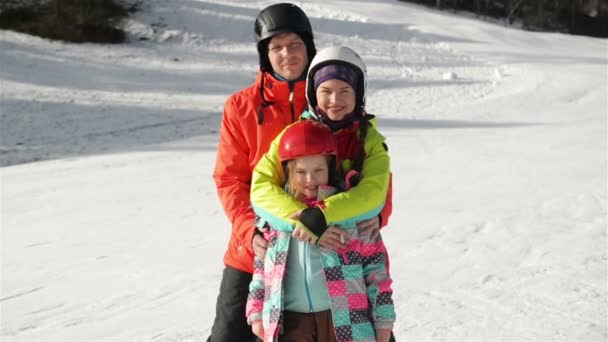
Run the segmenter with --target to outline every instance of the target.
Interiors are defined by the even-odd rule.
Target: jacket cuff
[[[250,313],[250,314],[247,318],[247,323],[250,325],[252,325],[252,323],[259,320],[261,321],[262,319],[262,313],[260,312],[253,312],[255,313]]]
[[[378,320],[374,322],[374,328],[377,330],[393,330],[394,322],[392,321],[380,320]]]
[[[327,228],[327,223],[324,215],[320,208],[316,207],[311,208],[307,208],[302,211],[298,220],[303,224],[314,234],[319,238],[324,233]]]

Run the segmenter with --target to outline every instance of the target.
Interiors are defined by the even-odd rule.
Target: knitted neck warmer
[[[315,107],[316,111],[319,115],[322,122],[329,126],[332,131],[337,131],[344,128],[351,127],[355,121],[356,117],[355,113],[351,113],[344,116],[341,120],[337,121],[331,120],[323,110],[318,106]]]

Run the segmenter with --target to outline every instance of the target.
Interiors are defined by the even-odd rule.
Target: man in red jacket
[[[268,149],[273,139],[288,125],[296,121],[306,107],[305,88],[306,71],[316,52],[311,25],[307,16],[300,8],[292,4],[280,3],[265,8],[257,16],[254,27],[260,64],[260,69],[255,81],[252,85],[233,94],[226,101],[221,125],[215,170],[213,175],[220,200],[232,225],[232,232],[224,258],[225,265],[216,306],[216,315],[208,342],[244,342],[257,340],[246,321],[245,310],[249,284],[252,278],[254,246],[264,249],[266,243],[261,236],[255,234],[254,224],[255,216],[250,204],[250,187],[252,171],[258,161]]]

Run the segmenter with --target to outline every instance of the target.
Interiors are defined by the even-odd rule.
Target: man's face
[[[273,70],[282,77],[290,81],[298,79],[303,73],[308,63],[307,49],[303,40],[296,33],[284,33],[272,37],[268,46],[268,56]]]

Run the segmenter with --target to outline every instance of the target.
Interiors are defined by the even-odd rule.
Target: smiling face
[[[355,107],[356,99],[355,90],[346,82],[336,79],[330,79],[320,84],[316,91],[316,95],[317,103],[321,110],[323,110],[332,121],[339,121],[345,117],[348,114],[352,113]]]
[[[328,158],[326,155],[318,154],[295,158],[288,163],[289,177],[289,185],[293,195],[296,197],[301,197],[309,199],[317,197],[319,186],[328,184]]]
[[[284,33],[273,37],[270,41],[268,47],[268,57],[274,71],[282,77],[290,81],[298,79],[303,73],[308,65],[307,48],[300,36],[294,33]]]

